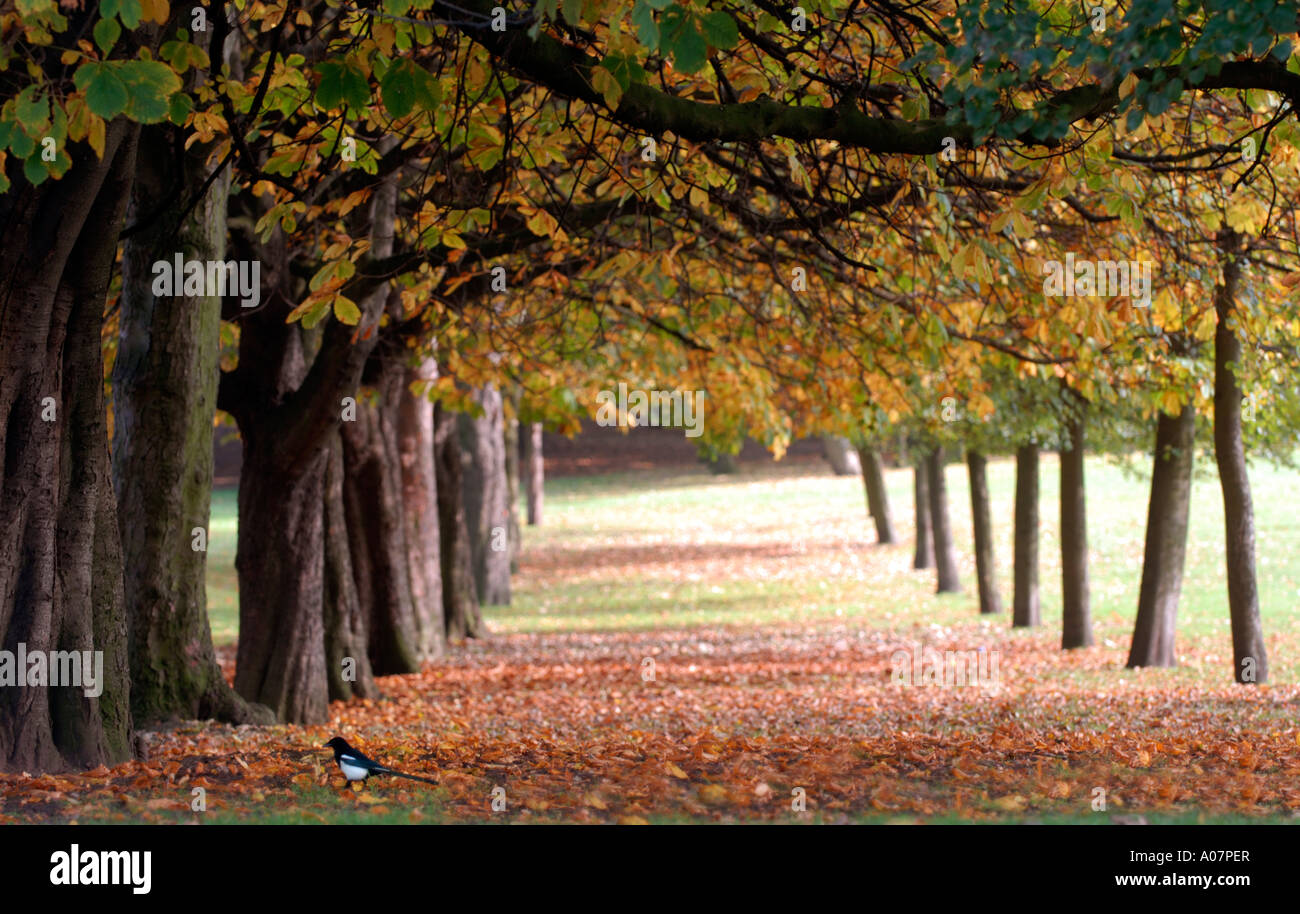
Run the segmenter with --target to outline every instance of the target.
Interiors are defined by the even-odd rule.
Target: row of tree
[[[1294,272],[1294,223],[1275,203],[1295,186],[1294,18],[1255,3],[1226,18],[1195,3],[1159,0],[1119,15],[1099,35],[1080,11],[1035,1],[1019,12],[992,3],[857,7],[837,0],[797,10],[692,0],[548,1],[517,8],[480,0],[386,0],[381,6],[320,0],[237,0],[190,6],[145,0],[79,6],[31,0],[0,14],[0,453],[0,636],[7,647],[104,650],[106,683],[98,700],[58,688],[0,694],[0,764],[35,771],[125,759],[134,726],[169,714],[321,721],[329,698],[366,693],[373,675],[407,670],[478,623],[468,596],[500,600],[507,583],[491,538],[501,525],[506,418],[572,427],[613,373],[639,385],[708,389],[705,448],[720,458],[749,430],[779,451],[793,435],[834,430],[869,406],[894,425],[949,395],[975,416],[1029,415],[1014,380],[1062,385],[1089,403],[1088,422],[1113,412],[1178,417],[1203,405],[1203,352],[1215,351],[1215,436],[1230,509],[1234,635],[1249,649],[1253,572],[1241,430],[1230,419],[1244,377],[1260,384],[1275,442],[1297,423],[1285,377],[1300,329],[1275,282],[1232,291],[1231,271]],[[194,531],[207,529],[214,413],[233,419],[244,443],[239,509],[240,640],[234,694],[223,688],[212,656]],[[1157,262],[1161,288],[1141,318],[1131,296],[1044,299],[1042,266],[1070,255]],[[259,265],[256,295],[199,284],[158,292],[155,266],[182,259]],[[941,495],[942,458],[930,457],[926,482]],[[1018,445],[1042,439],[1008,423]],[[941,572],[946,533],[932,529]],[[1152,565],[1156,602],[1169,591]]]

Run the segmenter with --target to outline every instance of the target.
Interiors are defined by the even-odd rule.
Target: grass
[[[876,546],[859,479],[834,477],[821,463],[747,464],[738,475],[718,477],[686,468],[547,480],[544,527],[527,529],[511,605],[484,608],[493,638],[461,645],[417,674],[383,680],[383,700],[333,704],[326,728],[276,727],[250,739],[218,726],[163,742],[158,753],[190,777],[203,765],[232,805],[213,808],[204,821],[403,821],[406,794],[358,799],[317,782],[298,789],[300,773],[327,733],[348,732],[380,746],[405,745],[417,770],[438,772],[441,786],[430,795],[410,793],[424,822],[503,821],[484,809],[488,789],[507,782],[513,799],[507,821],[621,821],[625,814],[653,822],[796,821],[768,807],[794,785],[813,784],[821,806],[797,821],[908,822],[1111,822],[1138,815],[1153,823],[1292,822],[1300,803],[1292,773],[1300,770],[1294,710],[1300,628],[1293,606],[1300,591],[1300,524],[1289,503],[1300,473],[1260,464],[1253,467],[1260,597],[1274,686],[1257,690],[1232,686],[1220,491],[1210,471],[1195,481],[1175,669],[1124,669],[1139,587],[1148,491],[1142,472],[1095,457],[1087,463],[1095,648],[1061,652],[1056,459],[1042,462],[1041,629],[1009,628],[1014,461],[994,459],[989,467],[1003,616],[981,619],[976,602],[965,467],[950,465],[947,476],[964,593],[938,597],[932,573],[912,570],[911,470],[888,470],[887,483],[900,544]],[[985,645],[1002,653],[1001,685],[991,691],[908,689],[890,683],[891,652],[923,643],[941,648]],[[216,492],[209,552],[210,604],[216,641],[227,645],[237,636],[234,491]],[[208,761],[235,738],[245,768]],[[1092,813],[1090,791],[1102,784],[1112,795],[1111,813]],[[725,785],[729,805],[715,806],[703,791]],[[659,679],[643,681],[645,657],[658,657]],[[83,820],[114,806],[87,800]],[[772,787],[762,804],[752,798],[758,781]]]
[[[891,629],[969,621],[976,612],[968,485],[963,465],[949,466],[947,479],[965,594],[936,597],[931,574],[911,571],[911,470],[887,470],[887,486],[901,546],[875,546],[859,479],[835,477],[815,466],[776,466],[727,478],[698,474],[630,474],[554,480],[548,484],[545,527],[525,529],[525,558],[511,605],[487,610],[494,630],[516,632],[733,624],[795,623],[820,619],[869,620],[873,627]],[[1093,612],[1099,640],[1127,644],[1136,610],[1148,498],[1147,479],[1106,459],[1090,458],[1087,473]],[[1258,464],[1251,469],[1257,515],[1259,595],[1266,631],[1272,636],[1296,633],[1295,600],[1300,593],[1300,520],[1282,493],[1295,492],[1300,473]],[[1222,642],[1225,663],[1230,663],[1221,499],[1216,476],[1206,475],[1194,484],[1186,570],[1179,619],[1179,634]],[[1059,630],[1061,595],[1057,505],[1058,464],[1050,455],[1042,464],[1040,574],[1043,620]],[[1009,613],[1011,577],[1014,461],[991,460],[989,478],[997,546],[998,583]],[[530,575],[529,550],[564,550],[581,555],[589,573],[555,580]],[[1296,658],[1273,656],[1274,680],[1296,682]],[[816,540],[786,537],[787,529],[823,532]],[[732,556],[731,563],[698,558],[701,551]]]
[[[967,476],[959,463],[947,468],[950,502],[965,591],[962,595],[935,597],[931,573],[912,571],[911,471],[890,469],[885,476],[900,546],[877,547],[867,518],[860,479],[830,475],[821,464],[749,465],[732,477],[675,469],[547,480],[544,526],[525,528],[525,551],[510,606],[485,609],[492,631],[512,633],[868,620],[875,629],[967,623],[976,612]],[[1105,458],[1089,458],[1087,472],[1093,613],[1099,641],[1126,645],[1131,633],[1140,581],[1148,479]],[[1300,522],[1287,496],[1298,489],[1300,473],[1257,463],[1250,472],[1256,509],[1259,595],[1266,633],[1272,641],[1298,632],[1295,608],[1300,591]],[[1222,643],[1224,664],[1231,660],[1223,546],[1223,512],[1217,477],[1205,472],[1195,482],[1178,634]],[[238,631],[238,597],[234,561],[237,522],[235,490],[214,492],[208,563],[209,609],[216,643],[233,643]],[[1042,460],[1040,576],[1043,622],[1059,629],[1061,595],[1057,521],[1058,467],[1054,456]],[[1000,590],[1009,613],[1011,576],[1014,461],[994,459],[989,466]],[[1297,658],[1271,653],[1273,681],[1297,682]]]

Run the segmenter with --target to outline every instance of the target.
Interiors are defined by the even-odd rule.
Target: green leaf
[[[105,18],[97,22],[93,30],[93,35],[95,43],[103,54],[107,55],[118,40],[121,30],[116,19],[110,18]]]
[[[384,106],[394,118],[404,117],[412,111],[416,102],[416,93],[415,78],[411,71],[414,67],[408,59],[400,59],[389,68],[380,84],[380,92]]]
[[[720,11],[713,11],[703,16],[701,20],[704,35],[709,45],[715,48],[727,50],[736,47],[739,42],[739,35],[737,27],[734,21],[727,13]]]
[[[39,154],[28,157],[24,163],[24,175],[31,184],[35,185],[39,185],[48,177],[49,173],[45,163],[41,158]]]
[[[48,99],[42,95],[38,95],[35,86],[28,86],[18,96],[16,100],[15,115],[17,121],[29,135],[35,135],[45,130],[49,123],[50,109]]]
[[[177,92],[172,95],[168,103],[168,121],[179,126],[184,124],[186,118],[193,109],[194,105],[192,98],[183,92]]]
[[[143,11],[140,0],[118,0],[117,15],[128,29],[135,29],[142,19]]]
[[[9,139],[9,145],[14,155],[20,158],[25,158],[31,155],[35,148],[35,140],[20,128],[15,127]]]
[[[675,67],[685,73],[694,73],[702,68],[707,58],[707,43],[697,29],[694,19],[681,6],[674,6],[664,13],[662,20],[663,33],[666,37],[661,38],[662,50],[672,56]]]
[[[109,63],[89,62],[79,67],[74,76],[74,84],[77,89],[85,92],[87,104],[92,113],[108,121],[125,111],[131,99],[128,89],[114,68]]]
[[[133,60],[111,63],[118,68],[122,81],[129,93],[130,100],[126,112],[130,118],[141,123],[158,123],[167,119],[170,111],[170,98],[182,88],[180,79],[170,67],[158,61]]]
[[[315,68],[320,78],[316,91],[316,102],[322,108],[328,110],[337,108],[343,103],[354,109],[364,108],[370,102],[370,90],[364,73],[352,61],[324,61]]]
[[[654,10],[650,3],[645,0],[637,0],[631,14],[631,21],[637,30],[638,39],[650,52],[659,50],[660,36],[659,27],[654,16]]]

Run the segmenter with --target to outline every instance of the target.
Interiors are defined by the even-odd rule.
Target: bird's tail
[[[434,785],[439,784],[436,780],[405,773],[386,768],[382,771],[390,775]]]

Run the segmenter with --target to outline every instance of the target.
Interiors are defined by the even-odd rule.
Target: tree
[[[878,543],[883,545],[897,542],[890,512],[882,465],[879,451],[864,442],[856,445],[865,491],[869,515],[874,521]]]
[[[524,453],[522,459],[527,509],[526,514],[528,526],[538,526],[542,525],[544,494],[543,426],[540,422],[527,423],[526,432],[522,437]]]
[[[987,480],[987,458],[974,450],[967,450],[967,462],[972,511],[973,533],[980,612],[984,615],[1000,614],[1002,610],[1001,599],[997,588],[990,501]]]
[[[913,467],[914,484],[913,491],[915,526],[915,546],[913,562],[913,568],[919,570],[926,569],[934,566],[935,558],[932,536],[932,502],[928,477],[928,467],[930,455],[926,454],[920,457]]]
[[[1062,647],[1066,649],[1090,646],[1093,642],[1091,622],[1085,487],[1084,483],[1085,417],[1082,404],[1076,404],[1075,408],[1066,418],[1064,431],[1065,441],[1060,451],[1060,531],[1062,564],[1063,618]]]
[[[1013,627],[1036,627],[1041,621],[1038,582],[1039,520],[1039,450],[1037,445],[1031,442],[1020,445],[1016,453],[1016,481],[1015,498]]]
[[[950,518],[946,484],[944,448],[940,445],[930,452],[926,459],[927,479],[929,493],[931,525],[937,582],[936,589],[938,593],[960,592],[960,585],[955,546]]]
[[[138,724],[172,717],[210,717],[233,722],[270,721],[268,710],[250,707],[229,687],[216,660],[208,620],[205,576],[213,463],[213,422],[218,382],[219,328],[224,300],[216,294],[155,295],[155,263],[171,264],[174,253],[189,261],[225,261],[227,175],[213,174],[205,160],[210,150],[200,145],[176,154],[183,141],[173,125],[150,125],[141,130],[129,214],[133,229],[123,244],[118,343],[113,364],[113,474],[124,563],[124,598],[129,618],[132,715]],[[187,191],[184,195],[171,193],[177,185]],[[189,199],[202,188],[207,188],[199,199]]]
[[[1175,621],[1183,574],[1189,518],[1192,469],[1195,439],[1195,408],[1186,404],[1177,414],[1160,413],[1156,426],[1155,451],[1137,617],[1127,667],[1176,666],[1175,639]]]
[[[1236,372],[1242,358],[1242,347],[1233,325],[1240,270],[1238,261],[1240,242],[1235,233],[1227,231],[1219,237],[1223,255],[1223,279],[1215,291],[1215,342],[1214,445],[1224,503],[1226,556],[1229,604],[1234,656],[1234,675],[1238,683],[1262,683],[1267,681],[1268,665],[1259,610],[1255,570],[1255,530],[1253,508],[1243,446],[1241,407],[1243,396]]]
[[[435,455],[440,536],[440,565],[443,584],[443,608],[447,639],[453,640],[481,636],[486,632],[481,616],[463,495],[463,465],[457,415],[437,405],[435,409]]]

